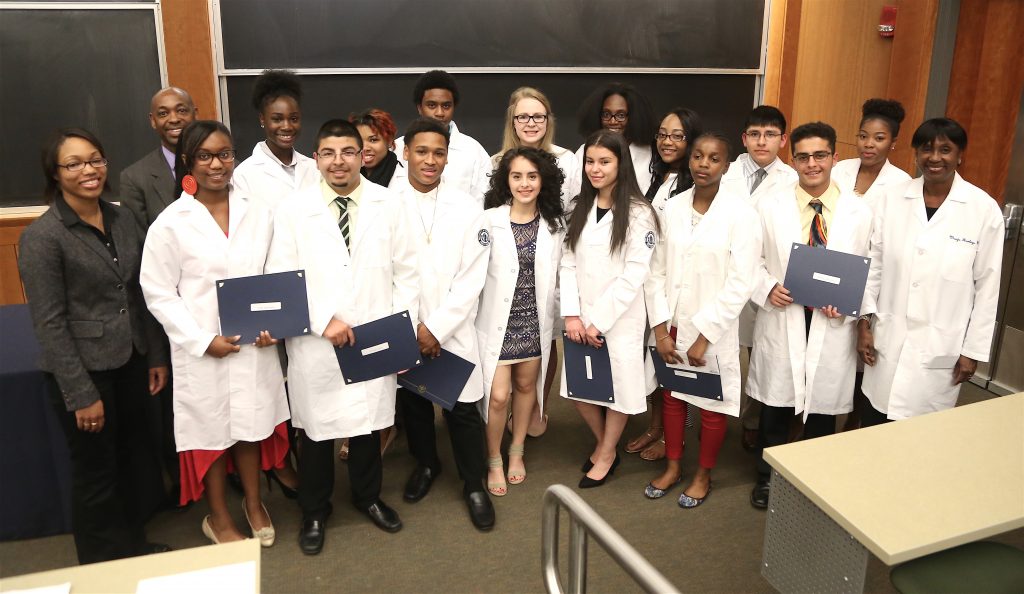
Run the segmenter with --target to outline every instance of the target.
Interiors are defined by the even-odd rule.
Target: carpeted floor
[[[338,462],[334,515],[330,518],[324,553],[315,557],[303,556],[296,545],[299,517],[297,506],[275,490],[265,498],[278,533],[278,543],[262,552],[262,592],[542,592],[541,563],[541,502],[545,488],[560,482],[574,488],[580,477],[578,468],[593,446],[586,427],[568,403],[556,396],[552,398],[548,434],[526,442],[527,481],[500,498],[494,498],[498,524],[491,533],[477,533],[468,520],[445,429],[439,430],[439,444],[445,468],[428,496],[416,505],[401,500],[403,484],[413,466],[401,436],[386,454],[383,498],[399,512],[406,527],[398,534],[385,534],[349,506],[347,474],[343,463]],[[662,462],[647,462],[628,454],[613,478],[603,487],[579,492],[616,530],[683,592],[773,592],[759,573],[766,513],[751,508],[747,499],[753,483],[752,456],[740,448],[738,421],[733,420],[715,472],[713,493],[702,507],[686,511],[675,505],[679,489],[659,501],[645,500],[642,489],[662,468]],[[70,535],[0,544],[0,575],[9,576],[73,565],[76,561]],[[149,539],[182,548],[208,544],[199,528],[206,509],[202,502],[183,514],[162,513],[149,524]],[[636,584],[593,542],[589,549],[588,588],[591,593],[640,591]],[[888,581],[888,568],[872,558],[868,570],[867,592],[894,592]],[[961,404],[991,396],[971,385],[963,390]],[[647,421],[640,416],[628,423],[626,438],[642,432]],[[1024,548],[1024,529],[997,538]],[[696,447],[685,452],[684,465],[688,476],[696,465]],[[567,553],[564,520],[561,556],[564,573]],[[696,429],[689,429],[687,439],[696,444]],[[245,523],[239,503],[235,522]]]

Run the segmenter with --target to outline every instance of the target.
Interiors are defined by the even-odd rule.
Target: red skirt
[[[192,501],[199,501],[205,489],[203,482],[205,475],[211,466],[224,454],[227,450],[191,450],[179,453],[180,479],[180,505],[185,505]],[[265,471],[274,468],[281,468],[289,449],[287,422],[283,422],[276,426],[272,434],[260,442],[261,468]],[[229,457],[227,461],[227,473],[235,472],[233,458]]]

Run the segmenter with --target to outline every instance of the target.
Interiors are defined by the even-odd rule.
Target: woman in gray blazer
[[[159,466],[144,424],[146,395],[159,393],[167,379],[167,356],[155,321],[146,309],[138,279],[142,244],[141,234],[130,212],[99,199],[106,186],[107,162],[100,140],[86,130],[71,128],[60,130],[42,156],[49,210],[25,229],[20,239],[19,264],[36,335],[42,349],[40,367],[46,372],[52,399],[69,445],[72,465],[72,523],[79,563],[86,564],[170,549],[145,540],[139,496],[159,480]]]

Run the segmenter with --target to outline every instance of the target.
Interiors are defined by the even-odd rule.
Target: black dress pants
[[[771,406],[764,404],[761,411],[758,430],[757,452],[758,456],[757,471],[759,480],[767,481],[771,473],[771,467],[763,458],[763,448],[786,444],[789,440],[791,422],[795,414],[795,407],[779,407]],[[835,434],[836,416],[821,414],[809,414],[803,428],[803,439],[810,439]]]
[[[483,490],[482,482],[486,473],[484,427],[476,403],[457,402],[452,411],[442,410],[447,424],[456,466],[460,477],[465,483],[465,493]],[[441,467],[437,451],[433,403],[404,388],[398,388],[398,403],[402,412],[410,454],[417,460],[418,464],[439,471]]]
[[[892,422],[892,420],[887,418],[887,414],[879,411],[868,401],[861,412],[861,427],[863,428]]]
[[[90,372],[90,376],[100,395],[104,410],[104,427],[98,434],[78,430],[74,412],[67,411],[57,382],[51,374],[46,374],[51,400],[67,440],[70,453],[72,478],[72,528],[79,564],[86,564],[134,556],[142,553],[145,542],[143,510],[139,508],[144,494],[160,490],[160,465],[157,453],[151,446],[153,442],[147,421],[148,391],[148,368],[143,356],[135,352],[124,366],[113,370]]]
[[[335,474],[335,440],[313,441],[305,432],[301,432],[298,462],[299,479],[298,501],[304,519],[326,519],[332,509],[331,499],[333,494]],[[359,509],[367,508],[379,500],[382,484],[382,463],[380,451],[380,433],[374,430],[371,434],[349,437],[349,455],[347,463],[353,504]]]

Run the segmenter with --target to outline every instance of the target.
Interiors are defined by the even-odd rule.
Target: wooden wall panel
[[[208,0],[164,0],[161,4],[166,62],[169,84],[188,90],[200,112],[199,116],[204,119],[220,119],[217,86]]]
[[[798,16],[800,0],[770,0],[769,7],[769,23],[764,82],[763,87],[763,104],[772,105],[778,105],[781,89],[782,76],[784,63],[788,61],[795,63],[796,43],[791,47],[787,48],[785,44],[786,36],[786,22],[789,14],[794,14]],[[794,5],[792,13],[789,12],[790,5]],[[793,39],[798,41],[798,36],[794,35]],[[800,18],[795,18],[798,26]]]
[[[26,302],[24,291],[17,265],[18,243],[22,230],[35,219],[33,217],[27,218],[20,217],[16,218],[0,218],[0,305],[22,304]]]
[[[959,170],[963,176],[995,197],[1002,205],[1009,169],[1009,164],[1024,81],[1024,3],[1017,0],[965,0],[961,5],[946,113],[965,127],[969,135],[969,145]]]
[[[938,2],[923,2],[919,0],[903,0],[895,3],[898,8],[895,39],[894,37],[885,98],[901,101],[906,111],[906,116],[890,160],[893,164],[914,175],[916,168],[910,142],[913,132],[924,118],[936,24],[938,15]]]

